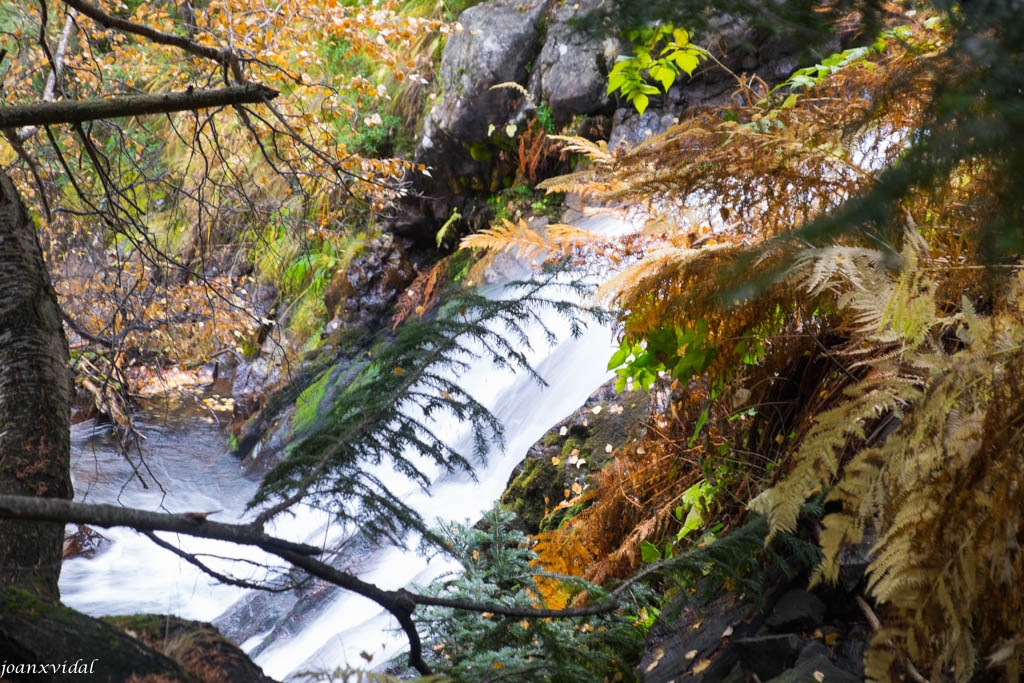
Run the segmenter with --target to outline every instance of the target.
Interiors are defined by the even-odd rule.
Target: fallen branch
[[[278,91],[262,85],[251,84],[211,89],[190,88],[184,91],[147,95],[135,95],[76,101],[66,100],[0,107],[0,129],[18,128],[24,126],[42,126],[67,123],[78,123],[129,116],[160,114],[214,107],[266,102],[279,95]]]
[[[140,531],[165,531],[259,547],[272,555],[287,552],[303,556],[320,555],[324,550],[315,546],[293,542],[271,536],[252,526],[220,523],[185,514],[161,513],[111,505],[84,504],[62,499],[6,495],[0,495],[0,518],[67,523],[72,522],[107,528],[120,526],[133,528]]]
[[[133,528],[144,533],[160,546],[170,549],[169,544],[146,532],[165,531],[259,547],[316,577],[372,600],[394,616],[407,636],[410,645],[409,665],[424,675],[430,675],[430,669],[423,659],[422,643],[411,617],[418,605],[437,606],[523,618],[573,618],[608,613],[618,608],[618,597],[631,582],[625,583],[614,591],[605,602],[585,607],[558,610],[525,608],[420,595],[403,589],[389,591],[337,569],[314,557],[325,552],[322,548],[293,542],[267,535],[261,528],[252,524],[238,525],[214,522],[197,513],[159,513],[118,506],[87,504],[61,499],[6,495],[0,495],[0,518],[63,523],[73,522],[106,528],[116,526]],[[192,563],[209,573],[208,567],[188,559]]]

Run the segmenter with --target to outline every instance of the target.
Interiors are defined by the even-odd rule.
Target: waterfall
[[[243,641],[242,646],[271,677],[282,679],[297,672],[342,667],[374,668],[399,653],[406,644],[393,619],[368,599],[331,587],[273,595],[221,585],[177,557],[127,529],[103,531],[114,544],[97,558],[66,561],[60,585],[65,604],[93,615],[142,612],[171,613],[190,618],[214,621],[228,636]],[[488,360],[477,360],[457,378],[462,386],[489,408],[505,428],[505,449],[492,448],[485,462],[476,464],[475,477],[447,476],[436,479],[428,492],[388,471],[376,473],[429,523],[437,519],[475,522],[501,494],[514,467],[549,428],[578,408],[609,376],[604,366],[613,349],[611,329],[593,322],[578,339],[571,336],[567,323],[552,312],[544,320],[558,340],[549,346],[539,325],[531,331],[530,362],[547,386],[525,375],[495,368]],[[150,467],[157,468],[164,490],[142,488],[111,444],[95,433],[76,433],[73,462],[76,498],[178,512],[222,510],[214,519],[227,522],[243,520],[244,504],[258,483],[240,478],[222,430],[202,422],[163,424],[150,414],[142,427],[148,438],[142,447]],[[438,559],[429,562],[413,550],[362,545],[346,561],[346,568],[385,590],[426,583],[454,567]],[[272,534],[317,544],[342,533],[316,512],[301,510],[276,522]],[[264,554],[212,541],[179,538],[188,551],[266,561]],[[628,230],[628,224],[616,216],[602,215],[580,222],[580,227],[604,232]],[[443,417],[435,429],[450,443],[469,453],[469,445],[460,443],[466,427]]]

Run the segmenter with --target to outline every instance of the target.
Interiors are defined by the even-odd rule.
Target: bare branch
[[[284,552],[297,556],[320,555],[322,548],[272,537],[249,525],[226,524],[201,519],[185,514],[159,513],[111,505],[84,504],[62,499],[5,495],[0,495],[0,517],[64,523],[70,522],[85,523],[106,528],[120,526],[130,527],[142,531],[166,531],[254,546],[273,554]]]
[[[158,513],[109,505],[91,505],[59,499],[8,495],[0,495],[0,518],[22,519],[26,521],[77,522],[101,527],[124,526],[145,532],[167,531],[255,546],[281,558],[311,575],[363,596],[377,603],[396,618],[406,635],[410,645],[409,665],[425,676],[431,672],[423,658],[422,643],[412,619],[413,612],[418,605],[439,606],[477,612],[527,618],[572,618],[609,613],[618,607],[618,598],[630,582],[625,583],[610,594],[605,602],[586,607],[557,610],[512,607],[495,603],[475,602],[419,595],[402,589],[390,592],[338,569],[312,556],[323,554],[322,549],[269,536],[251,525],[222,524],[202,519],[200,515]],[[198,559],[147,533],[156,542],[196,565]]]
[[[78,13],[72,8],[68,13],[64,28],[59,40],[56,52],[53,56],[54,62],[46,82],[42,96],[42,102],[53,102],[64,67],[64,60],[70,38],[71,32],[75,25],[74,20]],[[8,134],[9,138],[16,138],[19,144],[27,140],[37,132],[39,125],[21,128],[14,134]],[[45,194],[40,186],[40,195],[45,202]]]
[[[251,84],[213,89],[189,89],[183,92],[118,97],[77,101],[44,102],[6,107],[0,107],[0,129],[34,125],[47,125],[67,123],[77,123],[128,116],[158,114],[248,103],[265,103],[280,94],[275,90],[265,86]]]
[[[278,586],[273,586],[237,578],[218,572],[207,565],[196,556],[183,550],[179,547],[162,539],[152,532],[141,532],[155,544],[173,553],[223,584],[249,589],[260,590],[275,593],[291,590],[295,587],[290,585]]]
[[[75,9],[99,24],[107,28],[142,37],[155,43],[176,47],[197,56],[228,66],[231,60],[227,50],[220,50],[209,46],[203,45],[188,37],[162,32],[141,24],[109,14],[96,7],[81,0],[62,0],[67,6]]]

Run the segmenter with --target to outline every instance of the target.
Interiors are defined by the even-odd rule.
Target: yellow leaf
[[[711,659],[702,659],[695,664],[692,670],[692,674],[698,674],[702,672],[708,668],[711,663]]]

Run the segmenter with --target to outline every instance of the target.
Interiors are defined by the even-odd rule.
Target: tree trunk
[[[70,463],[70,409],[71,385],[68,367],[68,349],[61,322],[60,312],[34,228],[11,180],[0,171],[0,493],[61,498],[71,498]],[[55,602],[59,599],[58,583],[62,553],[64,524],[0,520],[0,584],[25,589]]]

